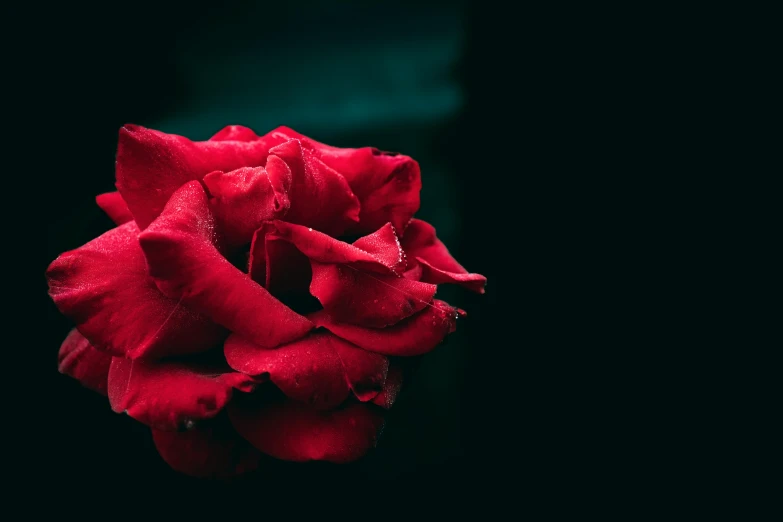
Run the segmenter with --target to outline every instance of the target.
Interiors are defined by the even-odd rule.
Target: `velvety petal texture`
[[[156,429],[169,430],[189,429],[199,421],[213,417],[226,405],[235,389],[250,392],[256,384],[250,376],[228,370],[208,366],[204,367],[175,362],[147,362],[114,357],[108,375],[108,395],[112,409],[117,413],[125,412],[130,416]]]
[[[89,341],[74,328],[68,335],[61,346],[58,357],[58,366],[59,372],[76,379],[84,386],[103,395],[107,395],[107,383],[109,370],[112,359],[111,355],[100,351],[91,346]]]
[[[254,136],[250,129],[234,127],[220,132],[211,140],[199,142],[194,142],[182,136],[160,132],[135,125],[126,125],[120,130],[116,162],[116,185],[140,228],[144,229],[160,214],[171,195],[182,185],[193,180],[200,180],[207,174],[214,171],[229,171],[245,167],[263,166],[271,147],[283,141],[279,138]]]
[[[167,297],[161,293],[149,275],[146,262],[138,240],[138,228],[134,222],[129,222],[106,233],[78,249],[62,254],[49,267],[47,273],[50,294],[60,311],[75,321],[78,329],[96,348],[114,355],[132,358],[159,358],[165,356],[201,352],[220,344],[227,334],[226,330],[189,308],[180,300]]]
[[[353,403],[331,411],[320,411],[300,402],[290,401],[280,404],[271,404],[252,409],[233,404],[228,411],[233,425],[240,434],[262,452],[282,460],[297,461],[321,460],[339,463],[349,462],[359,458],[375,445],[384,422],[381,413],[369,405]]]
[[[148,263],[149,272],[164,293],[207,315],[214,321],[262,346],[277,346],[301,337],[312,328],[312,324],[276,299],[264,288],[229,262],[217,249],[214,219],[210,212],[206,194],[199,182],[189,182],[176,191],[159,217],[140,235],[139,239]]]
[[[257,231],[251,248],[250,273],[258,280],[263,273],[267,288],[271,288],[275,274],[287,275],[288,252],[266,247],[280,241],[289,242],[310,260],[310,292],[336,320],[358,325],[378,328],[397,323],[423,309],[432,299],[436,291],[435,285],[401,277],[399,273],[405,266],[405,257],[392,225],[388,224],[372,234],[361,238],[351,245],[311,229],[276,220],[267,224]],[[301,267],[301,260],[296,260],[296,266]]]
[[[233,369],[249,375],[267,377],[288,397],[308,404],[317,409],[328,409],[336,407],[346,399],[351,391],[362,401],[371,400],[382,390],[388,369],[388,359],[381,355],[363,350],[323,330],[286,345],[271,349],[260,347],[234,334],[225,342],[225,356],[228,363]]]
[[[116,161],[116,192],[99,194],[95,201],[118,226],[99,237],[56,258],[46,270],[50,294],[59,310],[73,321],[75,327],[60,346],[58,370],[108,397],[111,408],[149,426],[159,455],[174,470],[194,477],[223,479],[257,469],[266,456],[298,462],[317,460],[343,464],[360,458],[375,446],[384,424],[384,414],[395,402],[421,356],[439,346],[466,313],[434,298],[439,284],[452,283],[483,294],[486,278],[463,268],[438,238],[432,225],[413,218],[420,205],[421,175],[419,164],[408,156],[372,148],[342,148],[326,145],[282,126],[262,136],[247,127],[231,124],[204,142],[128,124],[120,130]]]
[[[168,431],[153,429],[152,434],[154,443],[163,460],[175,470],[195,477],[228,478],[257,469],[262,454],[236,433],[224,413],[214,419],[194,426],[186,431]]]
[[[118,226],[134,219],[127,205],[120,194],[116,191],[98,195],[96,198],[96,203]]]

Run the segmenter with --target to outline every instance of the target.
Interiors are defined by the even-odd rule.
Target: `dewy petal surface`
[[[200,366],[177,362],[147,362],[116,357],[112,360],[108,380],[108,395],[112,409],[118,413],[125,412],[135,419],[157,429],[168,430],[179,430],[191,427],[200,420],[214,417],[229,401],[235,388],[247,392],[253,389],[255,381],[247,375],[213,366]]]
[[[347,398],[350,390],[363,402],[374,398],[383,388],[388,368],[388,360],[382,355],[363,350],[323,330],[286,345],[271,349],[262,348],[236,335],[230,336],[224,346],[226,360],[233,369],[254,376],[267,376],[288,397],[309,404],[317,409],[328,409],[336,407]]]
[[[87,339],[79,333],[78,329],[72,329],[62,344],[58,356],[58,366],[59,372],[76,379],[84,386],[103,395],[107,395],[107,382],[112,356],[93,348]]]
[[[170,297],[180,299],[189,306],[203,313],[219,324],[262,346],[273,347],[304,336],[312,327],[310,321],[279,302],[265,289],[225,259],[216,246],[215,224],[209,208],[206,194],[199,182],[192,181],[177,190],[162,213],[140,236],[140,242],[148,263],[150,273],[156,280],[159,288]]]
[[[310,319],[319,327],[324,327],[336,335],[366,350],[393,356],[411,356],[420,355],[432,350],[450,333],[454,331],[456,326],[457,311],[445,302],[438,300],[433,300],[432,304],[417,314],[389,327],[377,329],[363,327],[335,321],[325,310],[309,315]]]
[[[78,329],[95,348],[117,356],[151,358],[200,352],[213,347],[224,339],[227,333],[223,328],[189,308],[179,300],[167,297],[161,293],[147,272],[147,264],[138,241],[139,230],[133,221],[107,232],[84,246],[61,255],[48,267],[47,274],[51,296],[61,312],[75,321]]]
[[[120,130],[116,163],[116,184],[140,228],[144,229],[160,214],[171,195],[182,185],[193,180],[200,180],[207,174],[214,171],[229,171],[244,167],[263,166],[270,148],[284,141],[281,137],[265,136],[256,136],[247,128],[233,126],[217,133],[211,140],[195,142],[181,136],[161,132],[134,125],[126,125]]]
[[[261,451],[281,460],[296,461],[322,460],[338,463],[354,461],[362,456],[373,447],[383,426],[383,415],[371,405],[353,403],[335,410],[320,411],[302,403],[290,400],[280,404],[268,404],[252,408],[233,403],[228,407],[229,416],[238,433]]]

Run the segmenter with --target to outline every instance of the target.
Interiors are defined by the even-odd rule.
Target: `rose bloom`
[[[409,157],[372,148],[338,148],[324,145],[283,126],[261,137],[246,127],[230,125],[203,143],[129,124],[120,130],[116,164],[116,192],[99,195],[96,202],[118,225],[80,248],[61,254],[47,269],[50,294],[59,310],[76,323],[59,350],[59,370],[109,398],[110,407],[149,426],[160,455],[173,468],[189,475],[226,477],[254,469],[263,453],[282,460],[347,462],[357,459],[374,446],[383,424],[383,413],[396,399],[410,360],[435,348],[454,328],[461,311],[434,297],[438,284],[453,283],[482,293],[486,278],[468,272],[453,259],[431,225],[413,218],[420,202],[421,177],[418,163]]]

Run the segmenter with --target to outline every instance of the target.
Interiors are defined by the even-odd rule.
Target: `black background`
[[[37,469],[56,485],[77,477],[83,487],[136,482],[143,476],[144,488],[184,492],[205,484],[172,472],[156,454],[146,427],[125,416],[112,413],[105,399],[56,372],[57,349],[71,326],[46,296],[45,267],[61,252],[78,247],[113,226],[94,204],[94,195],[113,189],[113,164],[118,130],[125,122],[153,126],[159,121],[194,139],[206,139],[204,128],[242,122],[263,133],[253,121],[264,121],[264,107],[303,123],[300,127],[282,119],[268,126],[287,125],[332,145],[377,147],[413,155],[422,165],[424,188],[420,216],[434,223],[461,264],[488,277],[487,294],[480,296],[458,289],[443,289],[439,295],[470,313],[446,345],[429,355],[412,388],[402,395],[392,412],[379,448],[358,463],[342,466],[269,462],[242,483],[295,480],[346,483],[365,479],[478,481],[508,476],[538,484],[560,476],[586,435],[573,440],[577,417],[564,402],[563,374],[579,373],[564,340],[581,326],[568,321],[569,310],[582,304],[567,295],[564,281],[576,277],[566,267],[574,260],[556,253],[575,231],[561,229],[563,199],[578,199],[582,180],[572,185],[570,167],[588,151],[572,137],[589,133],[579,112],[586,109],[589,88],[573,89],[596,73],[599,60],[584,60],[575,41],[563,39],[563,24],[573,24],[578,12],[553,19],[531,8],[507,13],[500,4],[477,2],[402,2],[396,7],[344,1],[339,9],[303,1],[291,6],[242,2],[226,6],[196,2],[138,3],[50,12],[45,61],[35,65],[45,94],[47,128],[46,167],[39,170],[47,232],[44,252],[35,259],[37,298],[33,315],[42,319],[25,366],[38,377],[30,398]],[[189,134],[184,127],[202,110],[229,96],[239,106],[255,95],[229,60],[240,50],[258,60],[249,76],[263,98],[286,92],[285,87],[263,88],[264,82],[324,82],[350,99],[358,81],[384,70],[363,92],[413,93],[395,75],[394,60],[417,60],[417,49],[453,49],[455,59],[434,72],[413,68],[429,78],[415,88],[429,92],[457,92],[458,102],[429,117],[421,116],[431,97],[396,119],[397,105],[371,121],[327,124],[303,118],[296,104],[280,107],[270,101],[246,121],[214,121]],[[333,74],[318,78],[297,70],[298,53],[315,56],[321,73],[330,71],[329,59],[340,58]],[[432,47],[431,42],[458,36],[454,47]],[[266,57],[277,56],[271,63],[289,63],[282,73],[267,66]],[[201,89],[183,71],[202,70]],[[401,58],[386,50],[397,45],[410,51]],[[557,370],[540,363],[560,359]],[[307,100],[309,109],[329,102]],[[219,89],[223,77],[234,83]]]

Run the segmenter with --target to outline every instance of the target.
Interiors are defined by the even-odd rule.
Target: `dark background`
[[[323,142],[340,146],[373,146],[410,155],[420,161],[423,183],[420,217],[432,223],[453,254],[468,269],[488,276],[487,294],[478,296],[459,288],[441,287],[438,296],[469,312],[445,345],[426,356],[415,381],[404,391],[391,411],[380,446],[363,460],[349,465],[269,463],[242,483],[270,480],[333,481],[337,484],[366,479],[408,479],[481,481],[507,475],[537,482],[559,473],[564,447],[558,442],[567,435],[551,427],[567,412],[549,407],[565,392],[535,363],[565,330],[553,308],[562,304],[563,289],[540,271],[558,272],[568,260],[549,254],[566,237],[547,235],[564,217],[536,188],[542,183],[559,185],[564,178],[558,164],[580,153],[564,146],[574,131],[572,108],[580,105],[571,92],[582,71],[571,67],[572,51],[552,60],[567,44],[558,37],[562,21],[543,20],[534,9],[509,13],[499,4],[480,2],[398,2],[394,4],[299,2],[294,5],[258,3],[142,2],[48,12],[47,59],[36,65],[48,110],[47,168],[41,170],[47,235],[43,254],[35,259],[38,295],[35,351],[24,362],[38,377],[30,399],[46,407],[33,413],[31,433],[40,467],[56,486],[75,477],[88,485],[134,483],[142,476],[146,488],[187,491],[199,482],[171,471],[158,456],[146,426],[110,410],[107,400],[57,372],[57,349],[72,325],[56,309],[46,294],[45,267],[61,252],[78,247],[113,226],[94,203],[94,195],[113,190],[117,132],[124,123],[134,123],[202,140],[228,124],[243,124],[261,133],[283,124]],[[568,198],[579,189],[562,185]],[[532,330],[541,342],[530,344]]]

